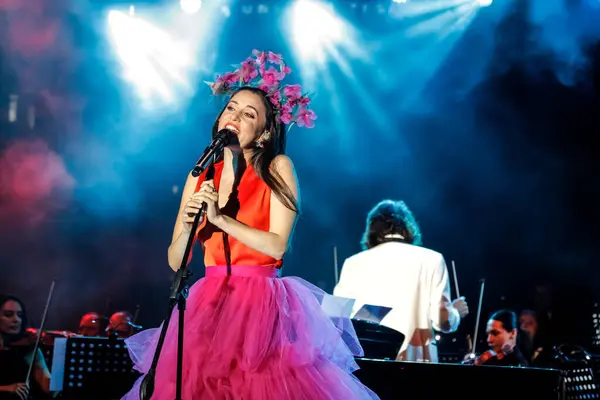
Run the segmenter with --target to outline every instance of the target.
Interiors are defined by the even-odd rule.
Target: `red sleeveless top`
[[[253,167],[248,165],[241,178],[238,186],[234,188],[225,206],[220,209],[222,213],[250,227],[267,232],[270,230],[270,208],[271,190],[265,182],[258,177]],[[254,265],[271,266],[277,268],[281,267],[283,261],[274,258],[248,247],[230,235],[225,235],[223,231],[205,220],[198,228],[197,240],[204,246],[204,262],[207,267],[227,264],[226,253],[229,253],[231,265]],[[220,161],[214,165],[214,182],[216,190],[219,190],[220,183],[224,162]],[[207,169],[199,177],[195,192],[199,191],[201,184],[206,178]]]

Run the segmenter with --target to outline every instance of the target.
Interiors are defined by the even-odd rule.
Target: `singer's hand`
[[[191,230],[195,216],[199,213],[203,202],[207,203],[206,216],[210,222],[214,222],[221,214],[217,207],[218,201],[218,194],[215,189],[213,181],[209,180],[202,183],[199,191],[193,194],[185,205],[181,217],[183,225],[183,229],[185,233],[189,233]]]
[[[209,180],[202,183],[199,191],[192,196],[192,199],[198,202],[199,206],[205,201],[207,205],[206,213],[206,217],[209,222],[215,223],[217,219],[222,215],[218,207],[218,193],[215,188],[213,180]]]
[[[181,215],[181,219],[183,227],[183,232],[187,234],[191,232],[192,227],[194,219],[196,215],[199,211],[201,207],[201,202],[194,197],[190,197],[190,198],[187,202],[184,207]]]

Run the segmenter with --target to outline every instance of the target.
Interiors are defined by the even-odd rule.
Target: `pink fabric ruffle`
[[[271,267],[255,266],[232,266],[229,276],[225,266],[207,267],[206,277],[194,284],[190,290],[185,318],[183,385],[182,396],[186,399],[212,399],[263,400],[378,399],[377,395],[367,388],[351,373],[359,368],[353,356],[362,356],[362,349],[349,319],[330,319],[319,304],[327,294],[315,286],[297,277],[278,278],[278,270]],[[177,308],[171,319],[156,373],[155,390],[152,399],[172,400],[175,395],[177,332]],[[136,369],[145,374],[150,367],[158,339],[160,327],[141,332],[126,341]],[[138,400],[141,377],[123,400]]]

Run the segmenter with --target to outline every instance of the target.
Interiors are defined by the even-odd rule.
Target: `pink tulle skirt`
[[[363,385],[352,373],[359,368],[353,357],[363,353],[349,319],[331,319],[320,305],[326,293],[302,279],[294,277],[279,278],[276,268],[261,266],[232,266],[229,275],[225,266],[207,267],[205,276],[190,288],[185,318],[182,397],[189,400],[208,399],[263,400],[378,399],[377,395]],[[153,399],[172,400],[175,396],[178,309],[175,309],[168,328],[159,363],[157,367]],[[145,374],[151,365],[160,330],[156,328],[141,332],[126,341],[136,369]],[[139,399],[140,378],[124,399]]]

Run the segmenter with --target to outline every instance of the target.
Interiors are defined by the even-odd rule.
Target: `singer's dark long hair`
[[[257,95],[261,98],[266,110],[265,126],[265,130],[270,132],[270,138],[263,142],[263,147],[254,147],[251,161],[258,176],[265,182],[275,195],[286,207],[295,212],[300,213],[300,209],[298,201],[280,175],[271,165],[275,157],[281,154],[285,154],[286,134],[286,129],[284,124],[279,122],[275,117],[275,111],[271,103],[263,90],[252,87],[242,87],[232,94],[230,98],[241,91],[248,91]],[[218,122],[227,106],[226,104],[219,114],[213,126],[212,133],[212,137],[215,138],[218,132]]]
[[[367,215],[366,228],[361,243],[363,250],[369,249],[383,243],[391,241],[398,241],[415,245],[422,245],[422,238],[419,226],[410,210],[403,201],[383,200],[376,205]],[[386,235],[392,235],[397,234],[402,235],[404,239],[394,238],[386,238]]]

